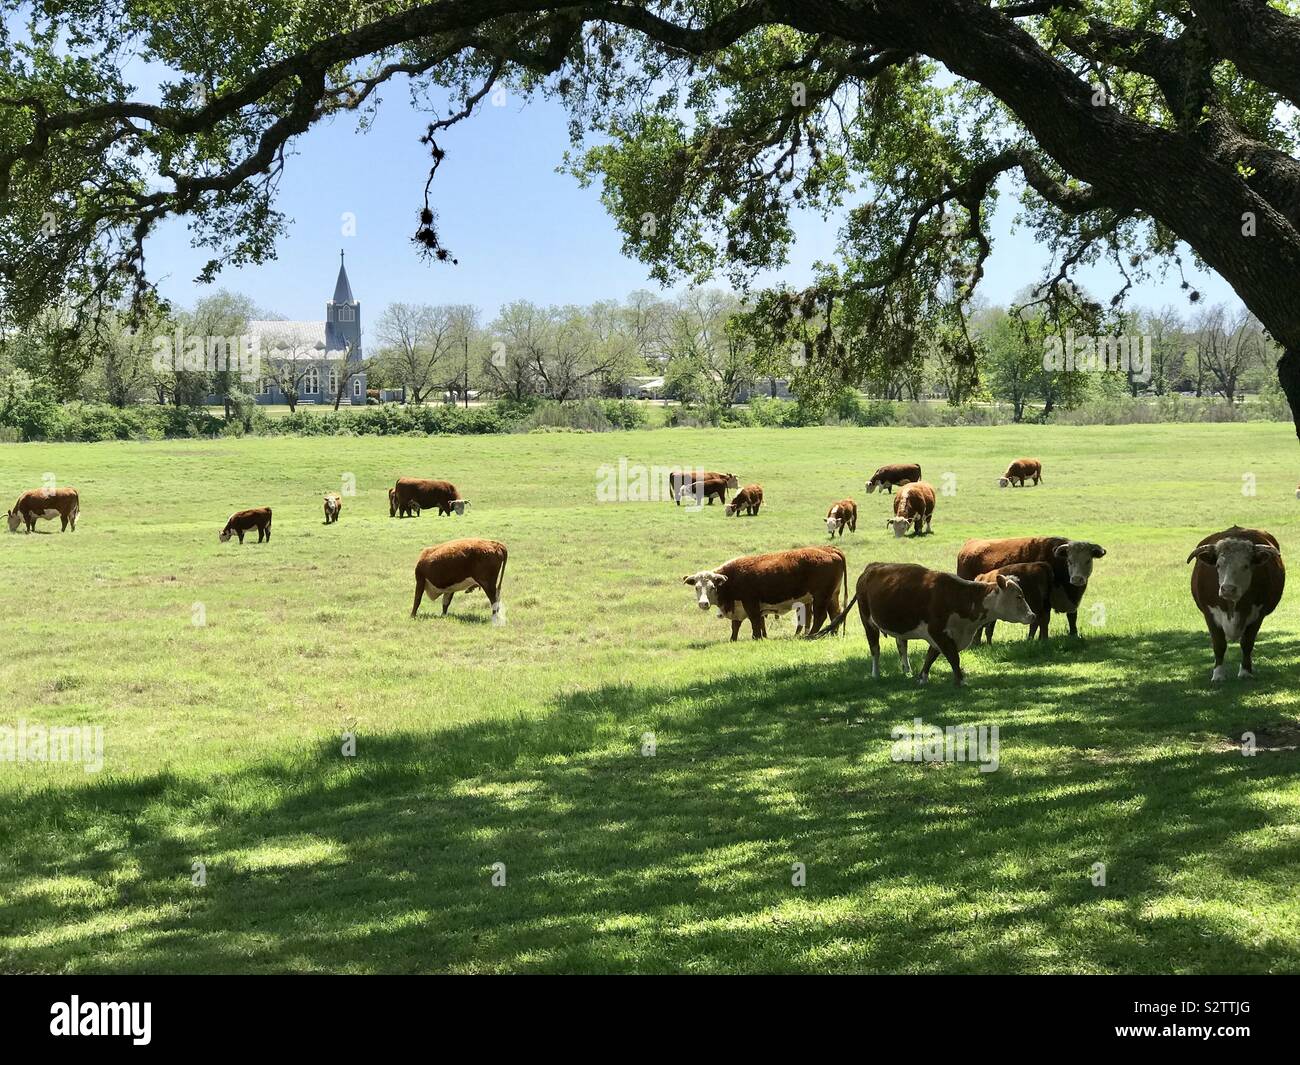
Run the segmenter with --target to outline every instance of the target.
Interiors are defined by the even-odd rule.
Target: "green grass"
[[[289,439],[0,447],[0,488],[5,504],[49,473],[82,493],[79,531],[0,538],[5,724],[89,724],[105,728],[105,768],[0,763],[0,971],[535,971],[1300,972],[1300,754],[1273,750],[1245,759],[1224,737],[1296,717],[1300,651],[1294,589],[1266,624],[1256,651],[1257,680],[1211,688],[1209,641],[1188,594],[1187,552],[1205,534],[1239,521],[1274,531],[1288,557],[1295,547],[1297,443],[1282,425],[1238,425],[916,430],[661,431],[440,439]],[[680,576],[739,554],[821,542],[827,505],[848,494],[860,502],[861,525],[843,540],[852,578],[872,559],[914,560],[949,569],[966,537],[1060,532],[1105,544],[1080,618],[1086,640],[1024,644],[1022,628],[999,627],[1000,643],[964,656],[971,686],[958,692],[941,660],[927,690],[900,676],[891,645],[873,683],[856,617],[845,639],[795,642],[788,617],[770,641],[728,643],[729,625],[697,609]],[[631,463],[704,464],[764,483],[767,505],[753,521],[655,503],[596,504],[596,468],[625,456]],[[506,626],[493,627],[482,595],[458,595],[451,616],[409,619],[414,561],[423,546],[467,534],[507,543]],[[888,500],[860,490],[871,468],[900,458],[917,459],[938,488],[955,473],[957,494],[940,497],[932,537],[896,540],[883,529]],[[999,725],[1002,767],[893,763],[889,729],[913,720]],[[464,519],[389,520],[385,492],[400,473],[452,478],[473,503]],[[273,542],[219,545],[216,534],[233,508],[273,506]],[[1043,487],[998,491],[995,480],[1011,456],[1043,458]],[[319,497],[352,473],[358,485],[337,526],[323,526]],[[340,733],[355,718],[357,757],[340,756]],[[206,862],[207,886],[191,884],[193,861]],[[793,862],[807,865],[807,886],[791,886]],[[1088,880],[1096,861],[1107,863],[1105,888]],[[506,863],[506,886],[490,884],[495,862]]]

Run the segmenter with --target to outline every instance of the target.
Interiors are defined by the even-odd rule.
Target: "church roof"
[[[345,353],[345,345],[331,344],[327,338],[326,323],[318,321],[255,320],[247,324],[254,348],[267,354],[273,354],[277,351],[291,351],[300,356],[315,355],[321,358],[340,357]]]
[[[343,260],[343,253],[340,252],[340,268],[337,279],[332,302],[336,304],[355,302]]]

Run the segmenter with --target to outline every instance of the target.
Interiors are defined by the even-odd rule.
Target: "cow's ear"
[[[1280,559],[1280,551],[1272,546],[1260,545],[1255,545],[1253,555],[1253,564],[1257,566],[1262,564],[1271,559]]]
[[[1188,557],[1186,561],[1190,563],[1195,559],[1210,565],[1215,565],[1217,560],[1217,546],[1212,544],[1197,547]]]
[[[694,580],[694,575],[687,575],[682,578],[683,584],[693,585],[695,581]]]
[[[1003,574],[1000,573],[996,575],[996,584],[999,589],[1005,589],[1008,584],[1008,578]]]
[[[715,586],[719,586],[726,583],[728,579],[727,575],[719,573],[716,573],[712,575]]]
[[[1106,553],[1105,549],[1094,543],[1091,547],[1091,554],[1093,558],[1099,558],[1104,557]]]
[[[1068,550],[1068,544],[1062,544],[1053,550],[1053,556],[1057,558],[1064,558]]]

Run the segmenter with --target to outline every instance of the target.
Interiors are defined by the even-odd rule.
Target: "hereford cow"
[[[914,564],[870,563],[859,577],[854,596],[823,634],[828,635],[838,630],[856,601],[872,657],[871,676],[879,676],[880,633],[894,636],[904,675],[912,671],[907,649],[909,639],[923,639],[931,646],[917,679],[920,684],[927,684],[932,664],[942,652],[952,668],[954,683],[961,686],[966,676],[960,665],[960,652],[977,639],[982,629],[995,619],[1028,624],[1034,616],[1015,577],[1000,575],[986,583],[967,579]]]
[[[508,552],[504,544],[488,539],[468,538],[448,542],[425,549],[420,556],[415,570],[416,587],[411,617],[416,618],[425,590],[432,596],[442,596],[442,614],[446,615],[455,593],[481,587],[491,604],[493,623],[503,620],[501,593]]]
[[[683,496],[694,496],[697,502],[705,499],[711,506],[715,498],[726,504],[726,490],[739,488],[739,480],[736,474],[696,470],[683,472],[674,470],[669,473],[669,483],[674,501],[680,506]]]
[[[326,493],[323,498],[324,506],[325,524],[337,522],[341,509],[341,496],[337,493]]]
[[[390,517],[400,515],[405,516],[413,512],[417,515],[424,509],[437,509],[440,516],[447,516],[452,514],[463,515],[470,501],[462,498],[456,486],[446,481],[404,477],[399,479],[390,494]]]
[[[852,532],[856,532],[857,512],[856,503],[851,499],[845,499],[836,503],[828,510],[825,520],[828,535],[833,539],[838,532],[841,539],[846,526]]]
[[[885,519],[886,527],[892,529],[896,537],[902,537],[910,525],[914,528],[914,535],[922,535],[922,524],[926,533],[931,532],[931,522],[935,504],[935,493],[933,487],[926,482],[920,481],[903,486],[893,500],[894,517]]]
[[[763,487],[758,484],[751,484],[742,489],[724,509],[725,516],[737,516],[742,510],[749,516],[756,516],[763,502]]]
[[[959,551],[957,562],[957,575],[969,579],[1014,563],[1046,562],[1053,567],[1052,609],[1066,614],[1069,624],[1070,635],[1078,637],[1077,612],[1091,574],[1094,559],[1104,557],[1106,551],[1095,543],[1067,539],[1060,537],[1021,537],[993,540],[972,539],[966,542]],[[1046,624],[1039,629],[1040,637],[1046,638]]]
[[[742,620],[749,619],[754,640],[767,637],[764,615],[781,615],[792,609],[799,609],[798,633],[814,636],[828,617],[838,612],[841,590],[847,591],[847,568],[844,554],[835,547],[794,548],[793,549],[732,559],[713,571],[704,571],[683,577],[683,583],[693,586],[700,609],[716,608],[718,617],[731,621],[731,641],[736,641]]]
[[[272,514],[271,508],[264,507],[240,511],[231,515],[219,536],[219,541],[223,543],[228,542],[233,534],[238,536],[238,540],[242,545],[246,531],[256,528],[258,532],[258,543],[269,540],[271,536]]]
[[[1045,562],[1015,563],[976,576],[975,580],[985,583],[995,582],[998,575],[1015,577],[1034,616],[1034,620],[1030,621],[1028,638],[1033,640],[1036,631],[1040,639],[1046,639],[1051,609],[1051,598],[1054,580],[1052,566]],[[987,643],[992,643],[996,621],[990,621],[984,630]]]
[[[921,480],[921,469],[919,465],[913,464],[889,464],[881,467],[875,471],[865,487],[868,494],[873,493],[877,487],[882,487],[892,494],[893,487],[898,487]]]
[[[29,535],[34,531],[38,520],[52,520],[57,516],[61,521],[61,531],[71,530],[75,532],[77,519],[79,515],[79,495],[73,487],[32,489],[25,492],[19,497],[12,509],[7,512],[8,531],[16,533],[21,525]]]
[[[1042,479],[1041,464],[1040,460],[1029,458],[1022,458],[1013,461],[999,480],[999,486],[1004,488],[1008,486],[1024,486],[1026,479],[1032,479],[1034,485],[1038,485]]]
[[[1285,571],[1277,540],[1268,532],[1234,526],[1204,538],[1188,557],[1187,562],[1196,561],[1190,581],[1193,600],[1204,616],[1210,634],[1215,660],[1211,680],[1216,683],[1224,681],[1224,658],[1228,641],[1240,643],[1241,657],[1238,678],[1253,678],[1253,647],[1263,619],[1277,607],[1284,589]]]

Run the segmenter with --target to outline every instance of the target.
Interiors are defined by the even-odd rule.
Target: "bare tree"
[[[1196,348],[1200,364],[1217,385],[1217,389],[1231,402],[1237,398],[1241,376],[1261,363],[1264,347],[1259,322],[1247,311],[1243,310],[1232,316],[1222,304],[1202,311],[1196,322]]]
[[[456,314],[453,307],[395,303],[389,305],[377,321],[375,329],[381,345],[380,358],[393,378],[402,382],[408,391],[408,402],[418,404],[424,402],[430,392],[441,386],[449,375],[447,371],[455,337]]]

